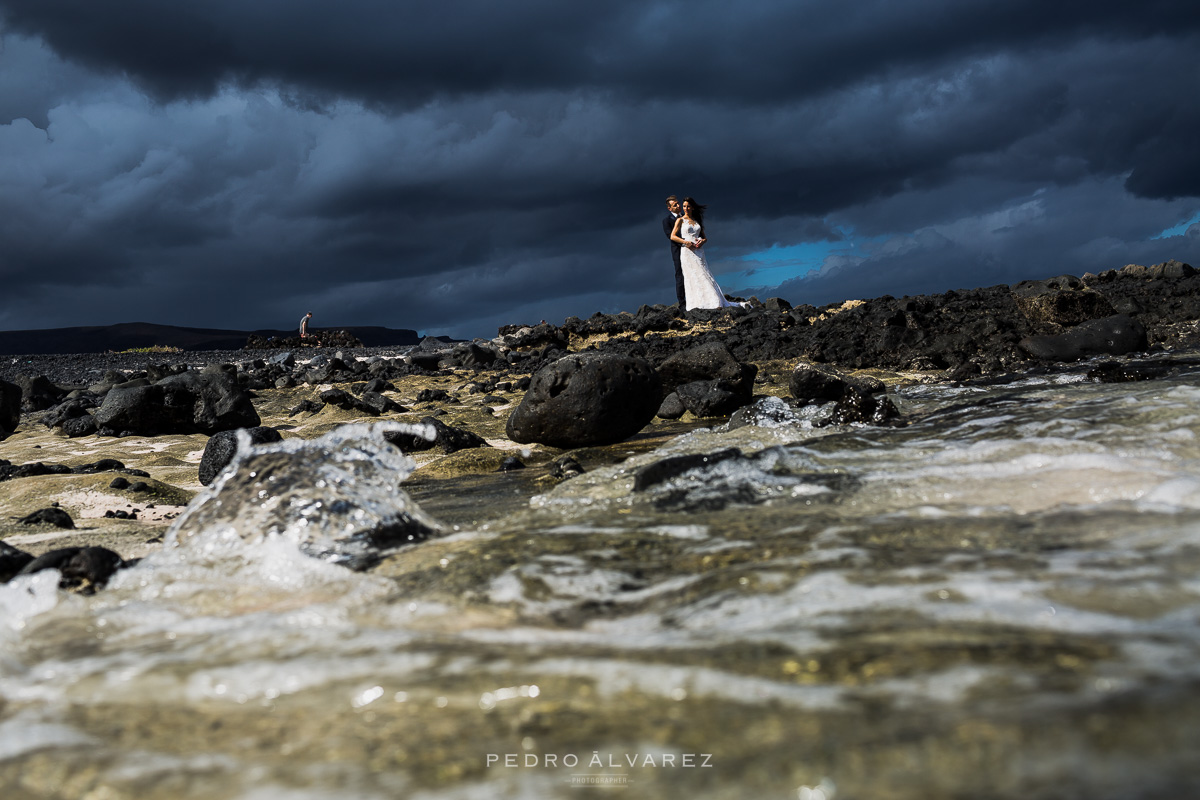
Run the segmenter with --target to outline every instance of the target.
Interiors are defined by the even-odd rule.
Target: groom
[[[670,244],[675,273],[676,293],[680,310],[686,309],[684,282],[680,259],[681,245],[672,240]],[[665,199],[669,214],[662,221],[664,233],[670,239],[676,221],[681,213],[681,206],[676,196],[672,195]]]

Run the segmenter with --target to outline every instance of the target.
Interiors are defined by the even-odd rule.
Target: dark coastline
[[[236,330],[185,327],[139,322],[102,326],[88,326],[32,330],[0,331],[0,355],[104,353],[111,351],[118,352],[135,348],[170,347],[185,351],[217,351],[242,349],[250,336],[282,338],[296,336],[297,330]],[[377,347],[415,345],[420,338],[415,330],[386,328],[377,326],[314,326],[314,330],[327,327],[336,330],[347,330],[366,346]]]
[[[775,298],[751,302],[750,309],[682,312],[674,306],[644,306],[636,312],[566,319],[562,324],[503,325],[496,340],[475,339],[473,345],[494,351],[487,364],[513,374],[529,374],[571,350],[598,350],[643,358],[656,365],[687,346],[721,341],[739,360],[754,362],[794,359],[852,369],[870,368],[941,373],[954,380],[1021,371],[1057,362],[1067,362],[1106,352],[1067,352],[1032,346],[1092,326],[1099,326],[1101,341],[1107,335],[1106,324],[1131,326],[1137,337],[1134,345],[1108,350],[1108,354],[1200,348],[1200,274],[1190,266],[1172,261],[1150,267],[1134,266],[1083,275],[901,298],[888,296],[813,307]],[[171,352],[94,352],[11,354],[0,357],[0,381],[41,374],[58,383],[80,386],[96,382],[108,370],[137,370],[153,364],[200,366],[225,363],[246,363],[280,354],[281,349],[250,349],[229,346]],[[388,331],[402,339],[389,345],[354,348],[305,348],[293,351],[297,358],[330,357],[398,359],[418,344],[414,331]],[[441,367],[477,367],[469,355]],[[435,349],[452,349],[456,343],[441,341]],[[1,344],[15,333],[0,332]]]

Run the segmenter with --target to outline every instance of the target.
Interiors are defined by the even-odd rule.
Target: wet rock
[[[664,399],[656,414],[659,418],[672,420],[680,418],[687,410],[676,392],[671,392]]]
[[[728,416],[748,403],[752,397],[747,397],[743,385],[721,379],[704,381],[695,381],[678,386],[674,393],[685,408],[698,418]]]
[[[511,456],[505,458],[501,463],[498,469],[501,472],[506,472],[524,469],[527,467],[518,457]]]
[[[732,430],[746,426],[773,427],[795,424],[798,420],[796,413],[784,400],[774,397],[764,397],[747,406],[740,409],[733,414],[726,426],[726,430]]]
[[[669,457],[645,466],[637,470],[634,475],[633,491],[639,492],[693,470],[703,467],[709,467],[727,460],[742,458],[742,452],[735,447],[710,453],[685,455]]]
[[[15,432],[20,420],[21,408],[21,390],[19,386],[0,379],[0,440]]]
[[[53,506],[38,510],[18,520],[22,524],[28,525],[43,524],[48,524],[61,529],[74,529],[75,525],[69,514],[63,508]]]
[[[584,473],[584,469],[576,458],[569,454],[564,454],[552,462],[548,472],[551,477],[559,481],[566,480]]]
[[[803,459],[796,459],[784,448],[777,447],[749,456],[733,448],[712,453],[671,457],[642,468],[634,475],[634,494],[646,496],[658,510],[676,512],[709,512],[721,510],[732,504],[747,505],[762,503],[779,496],[807,496],[818,502],[836,502],[859,484],[857,479],[841,471],[815,473],[808,469]]]
[[[82,594],[93,594],[96,590],[104,587],[113,574],[126,564],[117,553],[102,547],[70,547],[51,551],[36,558],[20,570],[19,575],[33,574],[48,569],[58,569],[61,574],[58,588]]]
[[[447,455],[461,450],[482,447],[491,447],[484,438],[466,429],[446,425],[431,415],[422,418],[421,423],[432,429],[433,439],[426,438],[416,432],[408,431],[386,431],[383,435],[386,440],[403,452],[416,452],[437,448]]]
[[[851,386],[836,404],[829,418],[822,422],[822,425],[859,423],[879,425],[886,424],[894,424],[900,421],[900,413],[890,399],[885,396],[878,397]]]
[[[167,547],[200,548],[209,556],[242,557],[246,543],[274,539],[291,542],[306,554],[356,569],[365,569],[377,563],[386,553],[440,534],[443,527],[426,515],[398,486],[412,469],[412,463],[381,436],[383,429],[416,433],[415,427],[386,423],[376,426],[346,425],[316,440],[290,440],[274,444],[254,445],[233,460],[230,474],[201,493],[171,527],[165,539]]]
[[[1126,315],[1116,315],[1102,319],[1085,322],[1062,334],[1033,336],[1020,340],[1019,347],[1030,355],[1043,361],[1073,361],[1096,355],[1121,355],[1146,349],[1147,344],[1146,331],[1140,322]]]
[[[1086,372],[1087,378],[1102,383],[1116,383],[1133,382],[1161,378],[1169,372],[1169,368],[1164,365],[1128,363],[1109,361],[1100,364]]]
[[[0,583],[6,583],[18,574],[28,564],[34,560],[34,556],[17,549],[0,540]]]
[[[507,434],[514,442],[527,443],[535,442],[557,447],[567,448],[615,443],[635,434],[652,420],[661,403],[661,382],[649,363],[640,358],[602,353],[582,353],[564,357],[538,371],[533,377],[529,390],[507,421]]]
[[[202,485],[208,486],[215,480],[232,460],[238,445],[238,431],[223,431],[215,434],[208,440],[198,469],[198,479]],[[263,426],[244,429],[251,444],[262,444],[282,441],[282,437],[276,429]]]
[[[798,364],[790,377],[789,386],[792,397],[801,402],[823,402],[840,399],[850,385],[841,372],[830,366],[811,364]]]
[[[834,400],[839,400],[849,391],[857,391],[863,394],[875,394],[886,390],[885,384],[877,379],[865,376],[850,376],[831,366],[826,365],[801,363],[797,365],[789,379],[789,389],[793,398],[802,403],[822,403]]]
[[[945,379],[952,383],[960,383],[982,375],[982,370],[980,366],[973,362],[963,362],[953,369]]]
[[[260,420],[247,393],[229,372],[219,367],[208,367],[198,372],[190,371],[168,377],[157,383],[143,386],[113,386],[95,415],[102,436],[125,432],[143,435],[202,433],[212,434],[222,430],[258,426]]]

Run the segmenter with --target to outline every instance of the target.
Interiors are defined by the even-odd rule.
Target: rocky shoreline
[[[529,490],[647,450],[688,429],[713,424],[749,424],[802,407],[821,406],[815,425],[904,424],[903,416],[888,398],[887,386],[910,382],[991,380],[1012,372],[1067,369],[1082,358],[1197,349],[1200,344],[1200,276],[1189,264],[1170,263],[918,297],[884,297],[813,308],[773,298],[742,308],[684,313],[675,307],[644,306],[636,312],[567,319],[562,325],[505,326],[493,340],[450,342],[429,338],[414,347],[281,349],[277,347],[233,351],[12,356],[0,361],[0,573],[5,582],[22,569],[60,568],[64,588],[90,590],[102,585],[109,572],[160,547],[166,529],[193,497],[220,474],[236,450],[235,429],[249,429],[256,442],[317,438],[348,423],[394,421],[422,427],[423,434],[390,433],[390,443],[417,461],[413,490],[471,476],[493,476],[526,469]],[[1157,366],[1122,363],[1090,366],[1092,380],[1134,380],[1153,374]]]

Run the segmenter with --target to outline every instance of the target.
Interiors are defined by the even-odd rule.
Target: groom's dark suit
[[[681,245],[672,240],[670,243],[675,272],[676,292],[680,309],[686,309],[684,282],[681,266]],[[669,213],[662,222],[665,235],[669,238],[674,228],[677,217]]]

